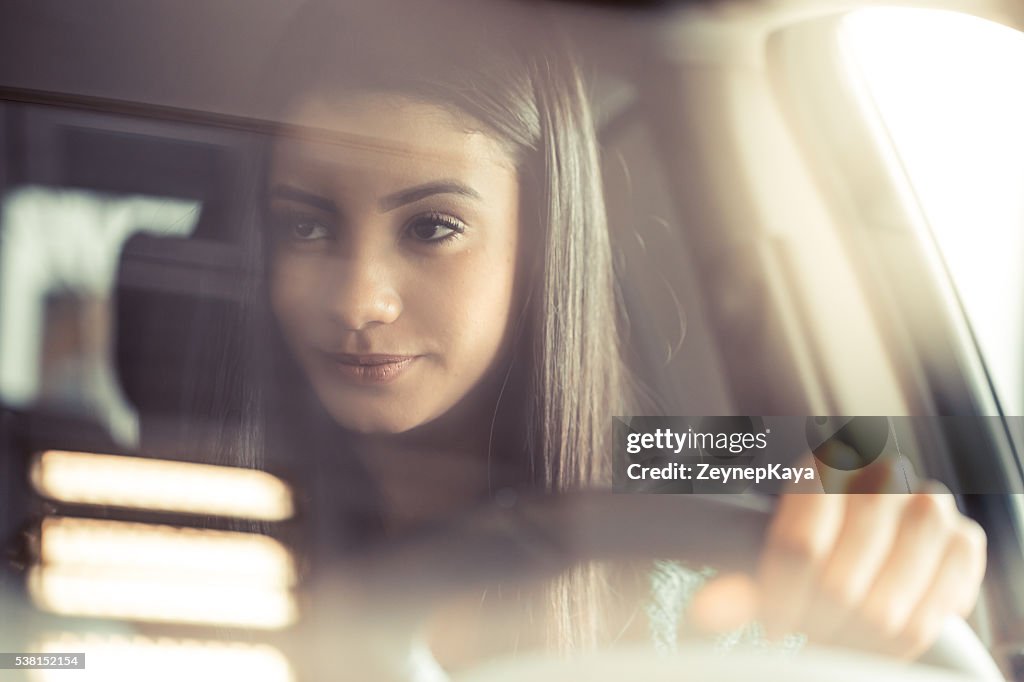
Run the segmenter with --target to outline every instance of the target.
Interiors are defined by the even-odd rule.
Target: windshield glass
[[[16,617],[0,627],[0,644],[33,679],[53,679],[52,669],[81,667],[103,681],[162,670],[175,679],[201,668],[213,679],[319,680],[339,670],[360,679],[441,681],[538,662],[551,677],[573,657],[637,648],[639,665],[731,666],[747,675],[760,654],[799,656],[821,644],[892,659],[925,660],[946,637],[976,643],[984,671],[995,665],[962,619],[975,612],[986,567],[986,533],[963,493],[1009,493],[1024,485],[1012,454],[1014,424],[976,408],[994,393],[967,380],[981,361],[1011,416],[1021,364],[1012,358],[1019,317],[981,309],[956,264],[965,217],[921,194],[965,309],[920,252],[922,233],[903,243],[875,232],[882,222],[903,236],[915,227],[895,168],[874,172],[893,152],[853,105],[807,124],[816,82],[827,81],[853,102],[900,58],[870,37],[864,14],[752,3],[612,4],[511,2],[299,2],[184,6],[159,0],[105,12],[18,1],[0,12],[0,529],[7,556],[0,597]],[[965,161],[933,197],[951,199],[971,180],[991,189],[978,163]],[[938,105],[915,94],[903,124],[913,133]],[[915,157],[887,117],[907,172],[938,165],[934,156]],[[796,69],[781,48],[806,35],[817,50]],[[1011,263],[1016,212],[997,228],[1004,262]],[[968,86],[980,68],[972,62],[955,94],[989,108]],[[977,476],[964,475],[963,444],[977,453]],[[877,202],[851,201],[870,178]],[[836,52],[856,51],[860,76]],[[978,334],[979,348],[963,343],[962,330]],[[1012,89],[992,81],[993,98]],[[711,651],[735,652],[727,665]],[[842,160],[862,153],[853,172]]]

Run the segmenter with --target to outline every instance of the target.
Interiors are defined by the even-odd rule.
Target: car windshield
[[[794,660],[791,677],[960,673],[993,680],[1014,669],[1024,625],[1022,513],[1024,258],[1023,13],[1008,0],[922,2],[911,10],[866,1],[556,2],[432,0],[422,2],[136,3],[13,0],[0,9],[0,533],[6,559],[0,577],[0,669],[44,681],[81,669],[88,679],[381,679],[660,679],[684,666],[709,679],[745,678]]]

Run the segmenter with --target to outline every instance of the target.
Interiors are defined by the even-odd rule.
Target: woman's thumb
[[[736,629],[745,625],[754,619],[757,613],[757,591],[755,581],[745,574],[736,573],[719,576],[710,580],[697,592],[689,609],[690,622],[700,631],[707,633],[720,633]]]

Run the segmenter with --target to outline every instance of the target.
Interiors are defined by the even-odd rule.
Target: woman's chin
[[[397,435],[410,431],[423,423],[422,419],[417,419],[416,415],[400,410],[388,410],[383,413],[375,411],[362,412],[352,410],[349,405],[346,410],[331,410],[331,415],[337,424],[351,433],[362,436],[376,436]]]

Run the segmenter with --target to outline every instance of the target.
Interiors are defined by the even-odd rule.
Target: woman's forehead
[[[301,99],[290,109],[284,133],[275,144],[273,173],[363,171],[414,169],[419,166],[435,175],[456,176],[477,173],[489,167],[511,170],[515,166],[503,145],[468,116],[460,115],[444,107],[404,96],[385,93],[367,93],[340,97],[316,95]]]

